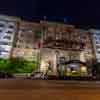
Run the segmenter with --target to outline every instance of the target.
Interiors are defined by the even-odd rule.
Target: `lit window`
[[[32,30],[28,30],[28,32],[32,33],[33,31]]]

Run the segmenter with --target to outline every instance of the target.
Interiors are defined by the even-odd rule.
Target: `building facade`
[[[69,73],[70,72],[79,72],[84,70],[85,74],[87,71],[87,67],[95,61],[100,62],[100,31],[98,30],[92,30],[94,29],[88,30],[77,29],[72,25],[68,25],[61,23],[52,22],[42,21],[40,23],[36,23],[32,22],[24,21],[18,18],[6,16],[0,16],[0,58],[11,58],[9,57],[18,58],[23,58],[30,61],[40,61],[40,71],[47,73],[48,69],[50,69],[51,70],[53,75],[57,75],[59,71],[66,72],[67,76]]]
[[[19,29],[17,34],[16,35],[15,39],[15,43],[12,56],[15,57],[20,57],[24,58],[28,60],[32,60],[34,55],[35,57],[38,51],[39,53],[39,47],[40,37],[41,29],[39,24],[35,23],[33,23],[25,21],[21,21],[19,24]]]
[[[50,22],[42,22],[43,28],[43,32],[42,30],[43,35],[42,40],[41,59],[41,68],[40,66],[41,71],[42,71],[46,72],[51,65],[52,74],[57,75],[57,70],[59,69],[65,71],[65,70],[69,70],[73,69],[75,71],[80,71],[80,70],[83,65],[79,63],[76,62],[72,64],[68,64],[68,66],[63,64],[61,59],[64,59],[65,62],[72,61],[79,61],[85,63],[91,64],[93,60],[94,55],[92,46],[92,42],[90,37],[90,33],[88,31],[77,29],[74,28],[74,26]],[[86,67],[85,65],[85,69],[87,69]]]
[[[100,30],[92,29],[89,30],[89,31],[91,34],[93,47],[95,55],[95,62],[96,60],[99,64],[100,62]]]
[[[6,16],[0,15],[0,58],[8,58],[12,55],[11,54],[13,46],[14,37],[17,32],[18,28],[17,30],[18,26],[18,23],[20,19],[13,17]]]

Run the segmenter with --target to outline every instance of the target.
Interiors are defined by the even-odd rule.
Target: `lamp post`
[[[59,51],[57,49],[55,52],[55,57],[56,55],[55,60],[56,58],[55,65],[54,66],[56,71],[54,72],[57,73],[59,65],[58,67],[59,63],[58,64],[59,59]]]

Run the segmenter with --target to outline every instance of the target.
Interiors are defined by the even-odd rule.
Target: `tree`
[[[92,69],[92,75],[98,77],[100,80],[100,63],[97,62],[93,64],[89,67]]]
[[[21,58],[17,58],[5,59],[1,59],[0,57],[0,71],[12,73],[32,73],[34,71],[38,68],[37,63],[36,61],[32,62],[34,61],[27,61]]]
[[[10,60],[6,59],[4,59],[0,58],[0,71],[6,72],[10,72],[9,71]]]

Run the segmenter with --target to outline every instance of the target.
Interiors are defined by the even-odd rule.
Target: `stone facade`
[[[17,34],[16,35],[15,39],[16,43],[15,41],[15,46],[13,50],[13,55],[11,56],[16,57],[20,57],[25,58],[29,60],[31,58],[33,58],[33,54],[34,52],[32,51],[38,51],[39,47],[40,39],[39,34],[40,36],[41,30],[40,25],[36,23],[27,22],[25,21],[21,21],[19,24],[19,30]]]
[[[44,22],[43,25],[44,30],[43,31],[41,54],[41,65],[40,69],[45,71],[47,70],[48,62],[49,62],[53,63],[51,65],[53,72],[53,74],[56,74],[57,70],[57,67],[59,63],[59,59],[62,57],[64,57],[66,61],[74,60],[78,60],[83,62],[85,63],[92,64],[94,58],[94,54],[92,45],[92,41],[90,35],[91,34],[87,31],[79,29],[73,28],[75,27],[68,25],[70,26],[63,24],[59,24],[51,22],[52,23],[46,22]]]

